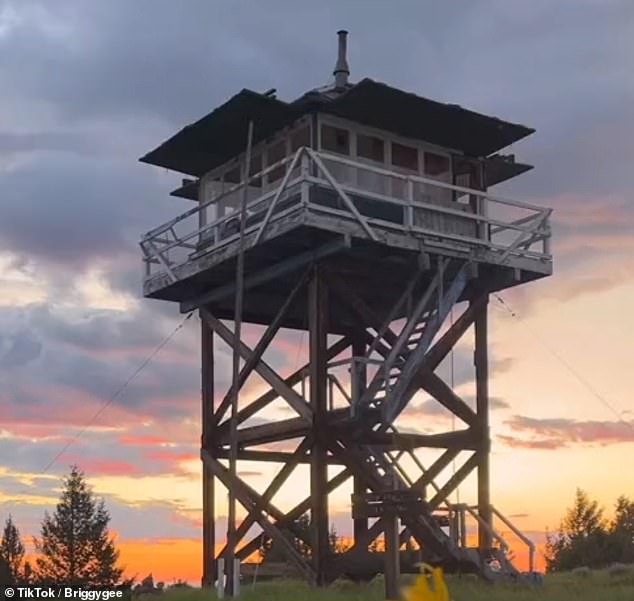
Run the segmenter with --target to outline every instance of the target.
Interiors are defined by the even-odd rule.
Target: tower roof
[[[271,96],[244,89],[201,119],[187,126],[140,159],[143,162],[198,177],[238,155],[244,150],[249,120],[254,122],[254,144],[267,138],[304,115],[316,112],[326,113],[413,139],[417,139],[458,151],[471,156],[488,156],[533,133],[535,129],[469,110],[457,105],[437,102],[367,78],[354,85],[349,84],[342,90],[325,89],[309,91],[293,102],[285,102]]]

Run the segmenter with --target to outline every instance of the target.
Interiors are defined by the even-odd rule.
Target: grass
[[[492,586],[468,577],[462,578],[448,577],[448,586],[453,601],[594,601],[634,601],[634,567],[627,569],[591,572],[587,574],[563,574],[547,576],[543,585],[529,588],[524,586],[498,585]],[[240,599],[244,601],[383,601],[383,584],[380,578],[366,585],[360,585],[345,581],[340,581],[325,589],[313,589],[300,582],[290,581],[278,581],[257,583],[255,587],[243,582]],[[170,590],[159,598],[165,601],[208,601],[215,598],[214,593],[195,589]]]

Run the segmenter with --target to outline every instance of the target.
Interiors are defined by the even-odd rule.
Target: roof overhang
[[[515,162],[514,155],[494,155],[487,158],[485,167],[486,177],[486,185],[489,187],[506,181],[533,169],[532,165]]]
[[[254,124],[253,142],[255,143],[271,135],[294,120],[296,113],[290,105],[275,98],[244,89],[225,103],[198,121],[187,126],[152,151],[141,157],[140,161],[194,176],[200,177],[213,168],[222,164],[239,155],[245,149],[249,122],[252,120]]]
[[[338,95],[315,92],[306,94],[291,104],[275,98],[244,89],[205,117],[183,129],[152,151],[142,157],[141,161],[198,177],[239,155],[245,148],[249,120],[254,122],[254,144],[267,138],[307,113],[323,112],[376,128],[462,152],[468,156],[484,157],[496,152],[534,132],[532,128],[475,112],[458,106],[430,100],[369,79],[365,79]]]

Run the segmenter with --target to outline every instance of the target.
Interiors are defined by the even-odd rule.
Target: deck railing
[[[480,252],[492,252],[496,262],[503,264],[511,257],[523,257],[550,262],[550,217],[552,210],[428,178],[404,174],[330,153],[300,147],[295,154],[248,178],[246,235],[254,234],[252,244],[259,242],[271,224],[298,210],[307,210],[316,214],[333,216],[356,224],[361,234],[376,241],[390,231],[422,238],[431,245],[467,251],[476,255]],[[202,203],[147,233],[141,240],[146,279],[167,275],[170,281],[178,281],[178,268],[199,256],[216,250],[236,240],[239,235],[237,210],[206,224],[209,207],[214,203],[230,201],[236,207],[245,184],[238,184],[213,200]],[[260,193],[253,183],[260,185],[266,175],[283,169],[285,174],[276,188]]]

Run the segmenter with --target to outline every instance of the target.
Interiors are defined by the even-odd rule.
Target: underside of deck
[[[375,242],[355,236],[357,227],[331,217],[315,216],[301,211],[276,222],[274,231],[268,231],[268,239],[253,247],[248,243],[255,235],[247,236],[247,250],[245,254],[245,294],[243,318],[245,322],[268,324],[297,281],[298,271],[312,262],[319,261],[325,268],[343,276],[379,315],[385,315],[393,307],[402,286],[416,270],[427,270],[432,278],[439,257],[470,257],[459,249],[438,248],[433,242],[387,231],[383,241]],[[146,282],[145,293],[146,297],[179,302],[183,312],[188,312],[203,304],[209,305],[220,319],[233,318],[237,248],[237,240],[211,252],[198,252],[181,270],[180,279],[172,284],[163,280]],[[505,266],[488,263],[486,252],[478,256],[470,255],[474,263],[474,276],[489,283],[490,293],[550,275],[552,264],[525,258],[511,258]],[[332,299],[330,331],[342,333],[354,325],[351,317],[337,308],[337,299]],[[306,329],[306,317],[303,310],[289,311],[283,327]],[[463,297],[469,298],[470,290]]]

